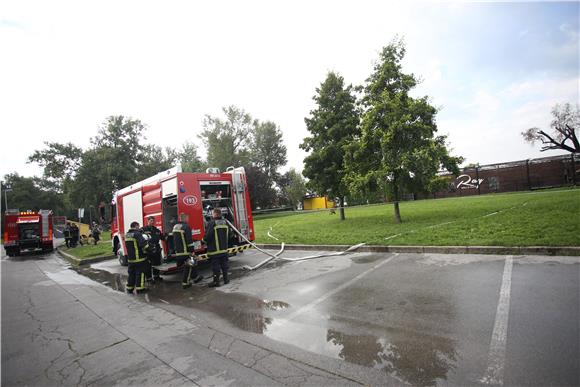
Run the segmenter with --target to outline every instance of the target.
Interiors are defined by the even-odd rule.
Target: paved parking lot
[[[266,257],[253,249],[233,258],[231,264],[232,282],[216,290],[206,288],[211,274],[207,266],[201,268],[207,281],[186,291],[181,290],[179,275],[166,276],[163,284],[157,284],[142,300],[186,318],[206,315],[218,328],[260,345],[280,344],[283,352],[296,348],[327,358],[337,359],[366,368],[373,373],[388,375],[406,383],[417,385],[449,384],[538,385],[579,385],[580,343],[579,321],[580,295],[580,257],[570,257],[359,253],[295,262],[277,260],[253,272],[243,271],[242,266],[256,264]],[[123,291],[125,270],[113,260],[82,270],[82,274]],[[285,251],[282,257],[310,256],[317,252]]]

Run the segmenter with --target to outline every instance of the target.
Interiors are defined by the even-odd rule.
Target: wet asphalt
[[[152,284],[149,294],[136,296],[123,295],[127,270],[113,260],[79,268],[68,268],[89,279],[84,285],[97,282],[116,291],[123,300],[166,311],[195,325],[202,319],[213,331],[209,345],[219,346],[223,336],[223,356],[230,356],[233,340],[261,351],[271,351],[274,362],[254,365],[252,370],[285,384],[301,385],[311,384],[314,379],[298,379],[290,384],[293,371],[283,369],[290,360],[301,367],[310,366],[313,375],[326,369],[326,379],[316,379],[320,383],[336,384],[332,375],[341,375],[363,384],[460,385],[549,385],[580,386],[580,257],[572,257],[362,253],[292,262],[276,260],[255,271],[246,271],[241,267],[255,264],[265,259],[264,254],[251,250],[232,258],[230,266],[231,283],[216,289],[207,288],[212,274],[208,264],[200,266],[205,281],[186,290],[181,289],[181,274],[164,275],[164,282]],[[25,258],[3,266],[2,335],[4,344],[11,341],[24,319],[13,314],[23,308],[12,302],[21,296],[17,287],[6,287],[6,267],[12,268],[10,280],[18,282],[17,275],[29,276],[32,270],[24,267]],[[314,252],[286,251],[281,257],[310,257]],[[3,343],[3,367],[17,348],[6,349]],[[47,281],[31,280],[37,289]],[[55,303],[66,314],[74,311]],[[506,276],[507,262],[513,262],[513,267]],[[50,308],[41,308],[41,318]]]
[[[189,290],[181,290],[179,274],[164,276],[165,281],[153,285],[144,301],[186,318],[203,314],[217,327],[259,345],[274,341],[285,348],[296,347],[307,352],[357,365],[412,385],[465,385],[488,384],[521,385],[580,385],[580,257],[513,256],[513,269],[508,279],[504,278],[505,256],[483,255],[397,254],[360,253],[295,262],[277,260],[253,272],[243,271],[242,266],[256,264],[265,258],[258,251],[248,251],[231,259],[231,283],[218,289],[207,289],[211,274],[208,264],[199,268],[207,280]],[[78,270],[82,275],[123,292],[126,270],[113,260]],[[510,290],[508,312],[502,319],[498,309],[501,288]],[[507,328],[501,339],[494,339],[494,327],[503,322]],[[281,257],[311,256],[314,252],[286,251]],[[500,378],[491,382],[484,377],[490,369],[500,371]],[[500,357],[490,348],[499,346],[503,350]]]

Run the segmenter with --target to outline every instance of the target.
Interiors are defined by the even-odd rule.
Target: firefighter
[[[160,241],[165,239],[164,236],[158,228],[154,226],[155,220],[155,216],[149,216],[147,219],[147,226],[143,227],[141,231],[145,234],[149,236],[147,255],[148,258],[146,272],[146,280],[152,282],[158,282],[162,281],[159,270],[152,267],[153,266],[157,266],[161,264],[161,252]]]
[[[91,231],[91,235],[92,235],[94,241],[94,245],[98,245],[97,244],[100,239],[101,230],[99,226],[96,222],[93,222],[93,226]]]
[[[63,234],[64,236],[66,247],[68,248],[72,247],[71,228],[71,223],[69,222],[67,222],[66,226],[65,226]]]
[[[188,224],[188,215],[183,213],[179,215],[179,221],[173,228],[173,242],[177,266],[180,267],[185,265],[182,281],[182,288],[184,289],[192,287],[191,278],[194,277],[193,283],[199,283],[203,278],[198,272],[196,268],[191,265],[185,264],[193,253],[194,249],[191,230]]]
[[[145,286],[145,271],[147,267],[147,257],[145,252],[147,249],[147,240],[139,229],[139,223],[135,221],[130,224],[130,230],[126,233],[125,238],[127,254],[128,270],[128,278],[126,288],[127,293],[133,293],[134,289],[138,294],[148,290]]]
[[[76,247],[79,242],[80,232],[80,231],[76,223],[72,223],[70,231],[71,239],[70,244],[72,245],[69,247]]]
[[[213,219],[207,224],[205,234],[202,243],[207,245],[208,256],[210,257],[212,265],[213,277],[213,281],[208,287],[220,287],[220,269],[223,276],[224,284],[228,284],[229,282],[228,271],[229,261],[229,256],[227,251],[230,232],[227,222],[222,218],[222,214],[220,208],[214,208],[212,212]]]

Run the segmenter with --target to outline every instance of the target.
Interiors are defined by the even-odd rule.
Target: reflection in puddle
[[[446,338],[423,335],[406,331],[393,332],[394,334],[390,341],[385,338],[379,338],[369,335],[349,335],[329,328],[326,340],[341,348],[338,356],[342,359],[353,363],[383,370],[388,373],[396,376],[414,385],[427,386],[436,384],[438,379],[446,381],[448,372],[454,368],[457,356],[453,341]]]
[[[332,328],[325,325],[333,321],[326,316],[309,315],[317,321],[317,325],[305,324],[284,319],[284,313],[290,306],[286,301],[266,300],[245,293],[226,293],[203,286],[195,286],[183,292],[179,281],[166,281],[152,285],[151,292],[141,298],[146,302],[179,305],[214,313],[235,326],[246,331],[267,335],[273,339],[300,347],[305,350],[340,359],[356,364],[381,370],[414,385],[435,385],[439,381],[447,380],[448,373],[454,369],[458,357],[453,340],[443,337],[424,334],[409,330],[375,326],[371,329],[376,335],[366,334],[345,333],[342,329]],[[120,292],[125,290],[126,275],[107,272],[106,271],[90,268],[71,268],[79,273]],[[355,319],[347,325],[359,329],[363,324],[357,324]]]
[[[214,289],[210,289],[204,286],[195,286],[185,291],[181,289],[180,282],[166,281],[151,285],[151,291],[142,297],[146,302],[179,305],[198,309],[214,313],[241,329],[256,333],[263,333],[272,322],[272,317],[265,314],[269,312],[273,313],[288,308],[289,304],[285,302],[273,300],[264,300],[248,294],[238,293],[224,293]],[[126,274],[113,273],[89,267],[71,267],[71,269],[82,275],[118,291],[124,292],[127,278]]]
[[[356,256],[352,258],[351,259],[352,262],[356,264],[361,264],[372,263],[382,258],[379,254],[370,254],[368,255]]]
[[[381,370],[404,381],[413,385],[427,386],[437,384],[437,380],[447,380],[448,373],[453,370],[458,356],[453,341],[446,338],[421,334],[407,330],[387,328],[380,337],[369,334],[347,334],[335,329],[331,329],[289,321],[275,320],[265,334],[273,339],[298,346],[309,351],[344,360],[359,365]]]
[[[76,272],[93,280],[111,288],[119,291],[124,292],[127,279],[127,275],[124,275],[96,269],[89,267],[79,267],[71,266],[70,269]]]

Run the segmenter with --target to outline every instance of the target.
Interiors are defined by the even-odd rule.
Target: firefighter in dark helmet
[[[130,224],[130,230],[125,235],[125,243],[127,252],[128,272],[128,278],[126,288],[127,293],[133,293],[134,289],[138,294],[148,290],[145,286],[145,272],[147,268],[147,257],[146,253],[147,247],[147,237],[144,237],[142,233],[139,229],[139,223],[135,221]]]
[[[222,214],[220,208],[214,208],[212,212],[213,219],[207,224],[205,234],[202,242],[207,245],[207,253],[211,260],[213,275],[213,281],[208,287],[220,287],[220,269],[225,284],[229,283],[228,271],[229,261],[228,263],[229,257],[227,250],[230,233],[229,227],[226,220],[222,219]]]
[[[183,213],[179,217],[179,222],[174,225],[172,235],[173,233],[173,240],[175,255],[178,267],[185,265],[182,282],[182,287],[185,289],[192,286],[191,279],[195,283],[199,282],[204,278],[198,272],[195,267],[186,263],[194,251],[191,229],[188,224],[188,215]]]

